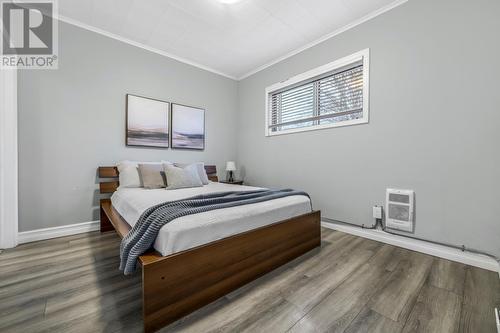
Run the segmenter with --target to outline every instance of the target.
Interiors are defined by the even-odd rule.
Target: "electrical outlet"
[[[380,206],[373,206],[373,218],[377,219],[381,219],[382,217],[382,207]]]

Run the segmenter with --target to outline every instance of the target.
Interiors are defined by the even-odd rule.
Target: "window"
[[[360,52],[312,70],[266,88],[266,135],[269,136],[318,129],[368,123],[368,85],[369,49]]]

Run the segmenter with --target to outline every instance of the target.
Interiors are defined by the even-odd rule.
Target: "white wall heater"
[[[413,232],[414,210],[414,190],[387,189],[386,194],[386,228],[395,229],[409,232]]]

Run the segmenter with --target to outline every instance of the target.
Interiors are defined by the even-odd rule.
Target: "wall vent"
[[[408,232],[413,232],[414,210],[414,190],[387,189],[386,194],[386,227],[392,229],[400,230]]]

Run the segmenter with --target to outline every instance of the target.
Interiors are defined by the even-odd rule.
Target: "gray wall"
[[[384,204],[386,187],[407,188],[416,190],[416,236],[475,247],[500,255],[500,148],[500,98],[498,80],[500,76],[499,1],[411,0],[403,5],[239,82],[238,149],[238,162],[250,184],[304,189],[311,194],[315,208],[321,209],[324,217],[359,224],[372,224],[371,207],[376,204]],[[370,73],[370,120],[369,124],[269,137],[264,137],[264,90],[266,86],[366,48],[371,50]]]
[[[94,33],[60,22],[59,70],[30,70],[20,71],[18,80],[19,142],[19,230],[24,231],[89,221],[98,219],[98,204],[96,166],[111,164],[123,159],[149,160],[200,161],[216,164],[221,172],[226,161],[235,158],[236,150],[234,127],[237,103],[237,82]],[[125,127],[125,93],[132,93],[206,108],[206,149],[202,152],[126,147],[124,143]]]

